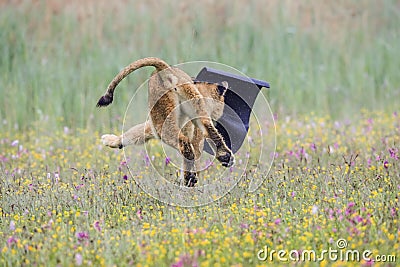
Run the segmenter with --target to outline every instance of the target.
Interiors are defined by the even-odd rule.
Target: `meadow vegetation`
[[[400,204],[400,113],[398,101],[400,94],[400,29],[400,5],[398,1],[258,1],[48,1],[0,1],[0,266],[263,266],[267,265],[394,266],[400,261]],[[99,140],[100,134],[121,131],[127,105],[133,94],[148,77],[151,69],[142,69],[122,82],[113,105],[106,109],[96,109],[95,105],[108,83],[120,69],[134,60],[147,56],[157,56],[172,64],[201,60],[220,62],[236,68],[249,76],[269,81],[272,89],[264,92],[271,106],[276,126],[276,150],[264,149],[264,154],[273,161],[270,172],[260,172],[251,167],[239,174],[232,168],[229,173],[239,182],[228,194],[207,205],[187,208],[168,205],[146,194],[136,182],[142,177],[152,179],[147,170],[150,162],[166,173],[172,165],[161,152],[159,142],[151,142],[146,149],[139,148],[127,159],[122,151],[103,147]],[[281,262],[277,257],[263,261],[256,257],[266,247],[271,250],[302,251],[315,250],[319,257],[322,250],[332,248],[344,253],[349,250],[370,251],[371,261],[364,259],[345,261],[337,260]],[[249,140],[250,153],[237,154],[237,159],[257,164],[260,143],[271,143],[270,129],[265,135]],[[213,182],[220,169],[215,162],[198,183]],[[265,181],[256,192],[248,192],[249,181],[261,178]],[[261,115],[258,126],[253,119],[251,130],[272,127]],[[147,112],[145,95],[130,110]],[[346,248],[337,248],[340,239],[346,240]],[[379,255],[387,257],[385,262],[373,262]],[[260,115],[266,107],[258,106],[257,111]]]

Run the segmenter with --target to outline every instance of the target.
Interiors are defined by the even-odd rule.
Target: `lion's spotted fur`
[[[120,148],[132,144],[142,144],[153,138],[158,138],[167,144],[177,149],[184,157],[184,175],[186,185],[193,186],[196,182],[196,167],[194,163],[201,155],[205,138],[211,139],[216,147],[216,157],[226,168],[234,163],[233,153],[226,145],[222,137],[214,126],[213,121],[221,117],[224,106],[224,95],[227,88],[227,82],[222,85],[200,82],[193,82],[192,78],[179,68],[172,67],[160,59],[156,58],[143,58],[132,63],[121,71],[109,84],[106,94],[99,99],[97,106],[108,106],[113,100],[114,91],[119,82],[136,69],[147,66],[152,66],[156,68],[148,82],[149,97],[148,101],[150,112],[149,120],[133,127],[120,136],[112,135],[103,135],[102,140],[105,145],[116,148]]]

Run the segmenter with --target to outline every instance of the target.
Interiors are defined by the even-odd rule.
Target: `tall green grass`
[[[151,70],[140,70],[122,83],[113,106],[105,110],[97,110],[95,106],[97,99],[104,91],[108,83],[121,68],[139,58],[149,56],[161,57],[172,64],[198,60],[206,60],[224,63],[236,68],[250,76],[269,81],[272,87],[268,95],[272,110],[279,113],[300,114],[313,112],[335,116],[353,116],[363,109],[393,111],[398,110],[397,100],[400,96],[400,29],[400,11],[397,1],[366,1],[342,1],[327,3],[312,1],[305,3],[295,3],[291,1],[226,1],[211,2],[179,1],[127,1],[110,4],[105,1],[69,1],[65,3],[56,1],[23,2],[19,4],[0,4],[0,112],[2,129],[23,129],[44,123],[56,126],[99,128],[119,127],[127,104],[135,89],[146,80]],[[138,109],[146,110],[145,98]]]

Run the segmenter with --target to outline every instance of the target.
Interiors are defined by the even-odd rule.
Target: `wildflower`
[[[316,214],[318,213],[318,206],[314,205],[312,208],[311,213],[315,215]]]
[[[76,233],[76,237],[77,237],[79,241],[88,240],[89,238],[89,234],[86,232],[78,232]]]
[[[146,166],[149,166],[150,164],[150,159],[148,155],[146,153],[145,158],[145,162]]]
[[[10,222],[10,226],[9,227],[10,231],[14,231],[15,229],[15,223],[12,219]]]
[[[167,166],[171,161],[171,159],[167,156],[165,159],[165,165]]]
[[[390,157],[396,160],[397,160],[399,159],[397,154],[398,150],[399,149],[394,148],[390,148],[389,151]]]
[[[394,217],[398,214],[397,213],[396,208],[392,207],[390,210],[391,216]]]
[[[18,239],[17,239],[13,236],[11,236],[11,237],[7,239],[7,244],[10,246],[16,243],[17,243]]]
[[[281,219],[279,218],[277,219],[273,222],[277,225],[279,225],[281,223]]]
[[[350,208],[356,205],[355,204],[354,202],[353,202],[349,202],[347,207]]]
[[[315,152],[317,149],[315,142],[314,144],[313,142],[310,146],[311,150]]]
[[[386,159],[383,164],[384,168],[387,169],[388,169],[389,165],[388,161]]]
[[[241,223],[240,226],[240,228],[247,229],[249,228],[249,225],[245,223]]]
[[[271,159],[274,159],[279,157],[279,153],[277,152],[271,152],[270,155]]]
[[[81,254],[80,253],[76,253],[78,254],[75,254],[75,262],[77,266],[83,265],[82,264],[83,258]]]
[[[98,221],[96,221],[93,223],[93,227],[99,232],[101,231],[100,222]]]
[[[78,190],[84,186],[83,182],[82,184],[80,184],[75,187],[76,189],[77,190]]]
[[[142,212],[140,209],[136,212],[136,214],[139,219],[143,219]]]
[[[123,180],[126,180],[124,181],[128,180],[128,176],[126,174],[123,176]]]
[[[11,146],[15,147],[16,146],[20,143],[19,142],[18,140],[14,140],[11,144]]]

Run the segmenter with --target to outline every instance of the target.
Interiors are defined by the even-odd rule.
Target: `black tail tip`
[[[107,95],[105,95],[101,97],[98,102],[96,106],[99,107],[107,106],[112,103],[113,99],[113,98]]]

